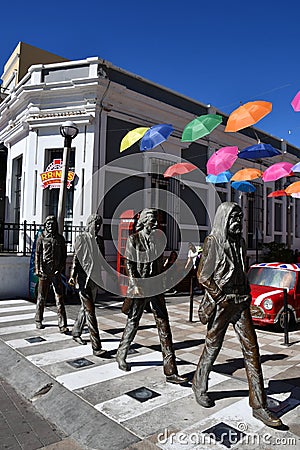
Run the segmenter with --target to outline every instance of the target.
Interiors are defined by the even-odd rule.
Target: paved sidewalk
[[[27,450],[43,449],[79,450],[81,449],[74,440],[69,439],[59,430],[42,417],[35,409],[30,402],[20,395],[4,380],[0,380],[0,432],[1,448],[4,449],[16,450],[20,449]]]
[[[45,329],[36,331],[33,320],[35,305],[21,299],[0,301],[0,379],[7,392],[13,387],[22,398],[10,396],[16,400],[9,406],[20,411],[19,402],[26,404],[34,417],[22,425],[31,427],[42,447],[19,446],[14,448],[27,448],[68,449],[156,450],[203,449],[271,449],[295,449],[300,447],[300,351],[300,330],[292,331],[289,336],[292,346],[283,346],[283,334],[263,329],[257,329],[264,376],[270,407],[279,413],[286,427],[282,430],[276,430],[266,427],[259,421],[253,418],[248,402],[248,387],[240,347],[232,326],[228,330],[223,347],[210,378],[210,390],[216,406],[209,409],[201,408],[196,402],[189,382],[184,387],[166,383],[162,368],[162,361],[158,337],[152,313],[145,313],[128,359],[133,369],[129,372],[123,372],[118,369],[114,356],[127,318],[120,311],[122,302],[120,298],[103,295],[98,297],[97,314],[103,345],[110,353],[110,358],[98,358],[92,355],[88,332],[82,336],[88,343],[84,346],[77,345],[70,336],[60,334],[57,327],[56,308],[49,305],[45,317]],[[203,346],[206,328],[197,321],[197,298],[194,305],[194,321],[189,323],[189,296],[173,296],[167,296],[167,303],[174,340],[179,372],[191,380]],[[79,304],[67,304],[68,322],[71,327],[79,308]],[[38,433],[39,429],[48,431],[44,439],[52,439],[52,442],[44,440]],[[41,428],[32,426],[39,420],[43,421]],[[11,427],[11,437],[18,430]]]

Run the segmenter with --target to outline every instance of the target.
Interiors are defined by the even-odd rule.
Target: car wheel
[[[276,324],[276,328],[280,331],[284,331],[284,313],[283,310],[279,316],[278,321]],[[289,309],[288,311],[288,330],[290,330],[291,329],[294,322],[294,317],[291,311]]]

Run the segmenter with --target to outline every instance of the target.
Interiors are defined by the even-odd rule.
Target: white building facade
[[[67,120],[73,121],[80,131],[72,143],[70,167],[75,173],[75,178],[68,194],[65,223],[75,226],[83,225],[90,214],[96,212],[102,214],[104,221],[103,230],[108,256],[114,261],[117,254],[119,217],[126,209],[137,213],[145,207],[155,207],[161,210],[160,220],[167,237],[167,250],[179,250],[181,258],[186,257],[187,242],[201,243],[209,231],[215,211],[220,201],[236,201],[243,207],[245,220],[244,232],[248,247],[250,262],[257,257],[257,239],[266,242],[287,242],[293,248],[300,248],[300,200],[281,197],[275,199],[266,197],[268,193],[297,179],[289,177],[273,183],[265,183],[260,179],[255,180],[256,190],[255,194],[247,194],[232,190],[229,183],[218,186],[205,182],[207,160],[214,151],[224,146],[237,146],[240,150],[257,142],[257,138],[281,151],[281,155],[261,161],[236,160],[234,171],[246,167],[255,167],[261,170],[276,162],[287,161],[294,164],[299,161],[300,150],[283,141],[251,127],[236,133],[224,133],[227,116],[213,108],[190,99],[116,67],[100,58],[88,58],[83,60],[33,65],[19,83],[14,86],[0,105],[0,142],[7,150],[5,222],[14,223],[24,222],[41,224],[47,215],[57,213],[58,189],[43,188],[41,176],[52,162],[62,158],[63,140],[59,130],[62,123]],[[137,143],[120,154],[120,142],[127,132],[139,126],[148,127],[160,123],[173,124],[174,132],[162,145],[146,152],[141,152]],[[181,142],[181,135],[185,125],[196,117],[208,113],[217,113],[223,116],[223,123],[210,134],[192,144]],[[166,179],[162,173],[172,164],[185,160],[191,162],[199,169],[185,175]]]

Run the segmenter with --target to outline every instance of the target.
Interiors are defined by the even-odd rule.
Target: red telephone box
[[[134,231],[134,225],[135,221],[134,216],[135,215],[134,210],[125,210],[120,216],[120,221],[118,231],[118,242],[117,265],[117,270],[119,274],[119,282],[121,294],[125,296],[126,295],[128,283],[127,282],[127,275],[125,263],[125,251],[127,239],[130,234]]]

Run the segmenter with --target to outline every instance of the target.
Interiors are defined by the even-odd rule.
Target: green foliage
[[[287,248],[286,244],[273,241],[273,242],[263,244],[264,252],[264,262],[274,262],[293,263],[294,261],[294,257],[293,250]]]

